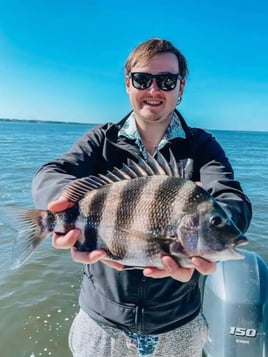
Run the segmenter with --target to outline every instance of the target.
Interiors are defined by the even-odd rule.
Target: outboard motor
[[[203,281],[203,312],[207,320],[209,327],[209,334],[207,343],[205,344],[203,354],[207,357],[268,357],[268,266],[260,256],[253,252],[240,249],[238,250],[245,256],[245,260],[237,260],[217,263],[217,270],[215,274],[205,277]]]

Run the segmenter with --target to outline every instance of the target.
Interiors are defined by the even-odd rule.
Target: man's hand
[[[92,264],[100,260],[106,256],[106,252],[102,249],[98,249],[91,252],[81,252],[76,249],[74,245],[79,238],[81,233],[79,229],[74,229],[65,234],[58,234],[54,233],[52,237],[52,244],[55,248],[60,249],[71,249],[71,254],[74,261],[86,264]],[[68,208],[74,207],[74,204],[65,198],[61,197],[57,200],[49,204],[48,209],[53,212],[59,212],[63,211]]]
[[[180,267],[172,257],[168,256],[162,256],[162,261],[165,268],[161,269],[150,267],[144,269],[144,275],[148,277],[156,278],[160,278],[171,277],[176,280],[183,282],[186,282],[190,280],[193,274],[195,269],[204,275],[213,274],[216,270],[216,263],[205,260],[194,256],[191,260],[194,267],[190,268],[186,268]]]

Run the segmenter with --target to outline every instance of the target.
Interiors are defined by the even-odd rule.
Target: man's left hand
[[[171,277],[176,280],[183,282],[186,282],[190,280],[193,274],[195,269],[203,275],[208,275],[214,273],[216,270],[216,263],[207,261],[207,260],[197,257],[193,257],[191,260],[194,267],[188,268],[184,268],[179,266],[173,258],[169,256],[162,256],[162,260],[164,267],[163,269],[156,268],[150,267],[144,269],[144,275],[148,277],[155,278],[160,278]]]

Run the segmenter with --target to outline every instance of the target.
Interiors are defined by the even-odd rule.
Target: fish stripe
[[[87,218],[87,223],[84,230],[84,235],[86,243],[86,250],[90,251],[98,248],[98,228],[101,222],[104,209],[105,203],[109,194],[109,185],[103,189],[90,192],[80,203],[80,207],[83,212]],[[90,196],[90,201],[89,199]]]
[[[175,207],[174,206],[178,194],[182,187],[175,182],[174,178],[165,177],[159,185],[156,190],[152,201],[149,209],[148,226],[148,231],[155,232],[156,235],[159,234],[159,236],[166,235],[166,234],[170,236],[171,232],[166,232],[160,227],[165,227],[165,230],[172,230],[171,224],[172,225],[171,219],[172,219]],[[149,258],[152,254],[152,250],[154,246],[153,240],[151,240],[152,243],[147,245],[146,251],[145,253]],[[159,216],[159,212],[162,212],[161,217],[161,221]]]
[[[149,212],[150,212],[149,219],[150,224],[151,228],[155,229],[154,225],[158,223],[156,218],[159,212],[159,204],[161,204],[161,211],[166,213],[162,217],[161,226],[165,226],[169,224],[171,216],[173,212],[173,204],[176,200],[176,197],[181,189],[181,186],[174,184],[174,180],[167,176],[163,181],[158,187],[155,193]]]
[[[143,189],[147,184],[150,180],[150,177],[145,177],[138,180],[134,179],[127,182],[127,184],[121,192],[118,207],[116,213],[115,227],[120,227],[120,239],[114,239],[112,243],[112,247],[113,251],[117,251],[117,257],[122,260],[126,255],[128,251],[127,237],[133,221],[134,217],[133,213],[142,196]],[[120,247],[118,246],[120,241]]]

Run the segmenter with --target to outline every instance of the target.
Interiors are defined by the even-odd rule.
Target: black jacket
[[[81,308],[97,321],[112,326],[137,332],[152,334],[165,332],[191,321],[200,311],[201,300],[198,286],[199,274],[195,271],[190,281],[186,283],[182,283],[171,278],[155,279],[144,277],[142,271],[138,270],[117,271],[100,262],[92,265],[86,265],[79,299]],[[127,158],[137,159],[140,154],[139,150],[132,140],[122,137],[118,137],[118,132],[128,115],[122,121],[116,124],[108,123],[97,127],[87,133],[66,153],[62,157],[42,166],[33,179],[33,197],[37,208],[46,209],[49,202],[59,197],[64,187],[72,180],[89,175],[104,174],[115,166],[120,168]],[[170,148],[178,163],[182,177],[195,181],[201,181],[204,188],[210,192],[229,213],[242,232],[247,230],[252,215],[250,202],[243,192],[238,182],[234,180],[232,168],[223,150],[212,135],[201,129],[188,127],[181,115],[177,112],[187,138],[177,138],[170,141],[161,151],[168,160]]]

